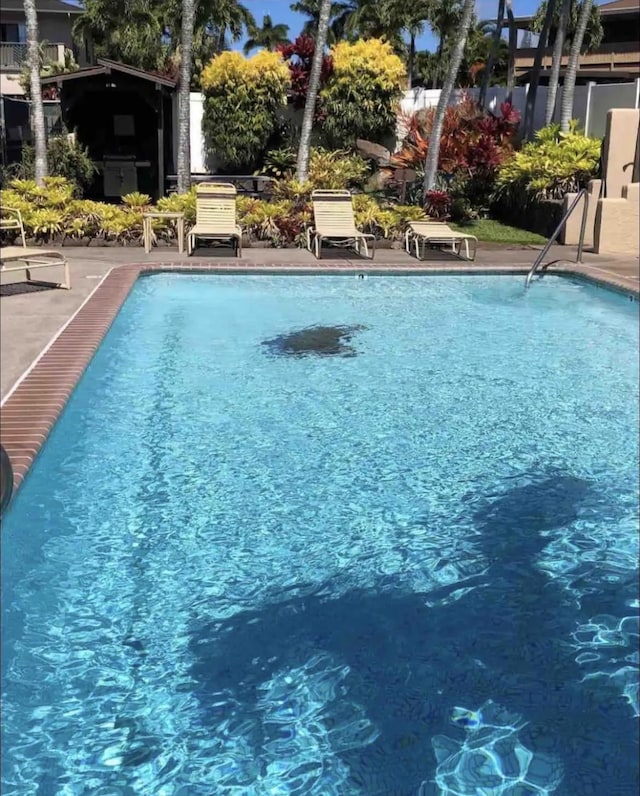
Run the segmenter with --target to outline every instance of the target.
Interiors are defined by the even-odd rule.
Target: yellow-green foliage
[[[164,212],[180,212],[184,213],[185,219],[185,223],[191,225],[195,224],[196,214],[196,188],[194,185],[187,194],[173,194],[159,199],[157,205],[159,211]]]
[[[502,166],[498,175],[498,183],[499,191],[511,193],[524,190],[533,197],[544,199],[562,198],[565,193],[577,190],[597,174],[601,143],[599,139],[590,138],[580,133],[574,123],[568,133],[561,133],[558,125],[552,125],[537,132],[535,141],[527,143]]]
[[[332,81],[343,84],[347,86],[354,81],[361,81],[365,75],[381,90],[387,92],[402,92],[406,78],[406,69],[401,59],[397,56],[389,43],[380,39],[371,38],[365,40],[361,39],[353,43],[345,41],[340,42],[332,48],[331,53],[333,60],[333,70]]]
[[[277,126],[277,112],[286,106],[286,91],[290,84],[289,69],[279,54],[263,50],[251,58],[246,58],[238,52],[226,51],[215,57],[202,72],[201,83],[205,96],[203,126],[208,146],[214,156],[225,166],[244,171],[252,171],[258,158],[264,151],[270,138]]]
[[[122,200],[124,204],[131,208],[143,208],[148,207],[151,203],[151,198],[149,195],[142,193],[136,191],[122,196]]]
[[[314,189],[338,189],[354,187],[362,187],[369,173],[369,166],[360,156],[344,150],[329,150],[321,148],[313,148],[310,154],[309,173],[308,178]]]
[[[133,200],[133,206],[108,204],[90,200],[73,199],[60,206],[58,193],[64,190],[64,185],[56,185],[49,193],[53,198],[52,202],[42,204],[43,195],[34,184],[17,184],[0,192],[1,205],[21,210],[27,237],[47,241],[55,239],[64,243],[65,239],[140,244],[142,239],[142,214],[147,207],[138,197]],[[275,194],[270,201],[242,196],[237,198],[237,219],[244,232],[250,239],[265,241],[275,247],[291,244],[304,245],[306,227],[312,223],[311,191],[315,186],[309,181],[301,185],[292,179],[277,182]],[[381,204],[375,199],[365,194],[356,194],[353,198],[356,222],[363,231],[394,240],[401,238],[408,222],[425,218],[424,213],[419,207]],[[187,229],[195,223],[195,187],[186,194],[174,194],[159,200],[156,206],[147,209],[165,212],[184,212]],[[175,236],[175,227],[171,221],[156,218],[152,225],[154,236],[169,240]]]
[[[295,152],[291,149],[274,150],[266,155],[266,167],[260,173],[279,177],[274,186],[274,195],[295,200],[309,198],[310,192],[315,189],[363,188],[370,170],[366,161],[358,155],[347,150],[329,150],[322,147],[312,147],[310,153],[308,181],[302,186],[293,179],[296,163]]]
[[[356,225],[365,232],[394,240],[398,240],[402,238],[409,222],[423,220],[428,218],[420,207],[414,206],[391,205],[385,206],[380,205],[376,200],[364,193],[353,197],[354,212]]]
[[[379,39],[367,39],[354,42],[340,42],[334,46],[331,53],[333,58],[333,72],[321,94],[321,104],[323,112],[326,116],[322,130],[324,136],[332,146],[350,145],[358,138],[380,141],[395,129],[396,110],[406,79],[406,73],[402,60],[394,53],[390,44]]]

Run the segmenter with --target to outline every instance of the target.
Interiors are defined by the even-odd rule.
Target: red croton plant
[[[315,38],[305,35],[299,35],[293,43],[280,45],[276,48],[288,65],[291,77],[291,91],[294,107],[298,109],[304,108],[307,94],[313,57],[315,49]],[[325,55],[323,58],[320,81],[320,90],[324,87],[333,70],[333,62],[331,56]],[[319,101],[316,105],[316,120],[322,120],[322,114]]]
[[[481,109],[475,101],[467,95],[457,104],[448,107],[445,113],[439,156],[439,172],[448,177],[465,172],[470,177],[493,176],[511,152],[520,116],[510,103],[502,103],[499,116]],[[401,149],[390,158],[390,169],[405,168],[414,168],[424,162],[428,150],[429,138],[435,113],[435,107],[408,116],[403,120],[407,129],[407,133]]]

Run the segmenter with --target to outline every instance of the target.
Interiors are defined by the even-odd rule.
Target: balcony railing
[[[581,54],[579,58],[579,70],[591,69],[592,70],[637,69],[640,62],[640,45],[635,42],[621,42],[619,43],[606,43],[601,45],[594,51]],[[516,51],[516,72],[519,74],[532,68],[536,52],[536,48],[523,48]],[[552,49],[548,48],[545,52],[542,64],[542,69],[550,69],[553,60]],[[566,67],[568,63],[568,54],[562,56],[561,66]]]
[[[21,71],[27,58],[27,43],[0,42],[0,68],[4,71]],[[47,43],[42,46],[43,56],[46,62],[64,62],[64,55],[65,45],[60,43]]]

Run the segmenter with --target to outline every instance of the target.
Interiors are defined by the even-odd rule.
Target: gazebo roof
[[[172,89],[176,87],[177,81],[152,72],[145,71],[110,59],[98,58],[96,65],[71,72],[48,76],[41,79],[42,85],[57,85],[68,81],[92,77],[103,74],[107,75],[113,72],[117,72],[154,83]]]

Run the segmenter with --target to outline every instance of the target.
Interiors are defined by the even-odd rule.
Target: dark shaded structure
[[[130,67],[124,64],[106,59],[98,59],[96,66],[43,79],[43,85],[57,85],[59,89],[63,121],[67,129],[76,133],[80,143],[86,146],[97,168],[96,177],[86,195],[92,198],[117,200],[124,194],[136,191],[150,194],[154,200],[165,193],[166,175],[174,171],[173,156],[173,98],[176,82],[165,77]]]

